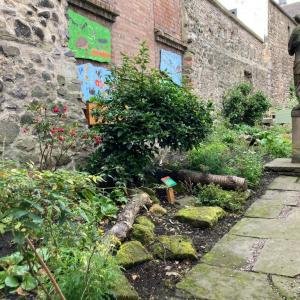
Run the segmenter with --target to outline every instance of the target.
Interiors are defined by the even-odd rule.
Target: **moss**
[[[112,288],[113,294],[116,300],[137,300],[140,298],[139,297],[135,289],[132,287],[123,273],[120,273],[120,275],[117,282],[114,284]]]
[[[150,213],[151,213],[155,215],[165,215],[167,212],[167,210],[158,204],[155,204],[149,209]]]
[[[139,241],[132,241],[122,244],[116,256],[118,264],[122,265],[123,267],[127,268],[143,263],[152,259],[152,256],[144,247]]]
[[[149,244],[154,240],[155,236],[153,231],[154,230],[144,225],[138,224],[134,224],[132,230],[132,238],[135,240],[139,241],[143,244],[145,245]]]
[[[164,259],[174,259],[178,260],[187,259],[197,259],[197,253],[192,244],[192,240],[187,237],[177,235],[179,236],[160,236],[152,247],[152,251],[155,256]]]
[[[147,227],[152,230],[154,230],[155,226],[154,224],[148,217],[144,216],[140,216],[136,218],[135,222],[138,224],[143,225]]]
[[[220,218],[224,217],[226,213],[225,212],[222,208],[218,207],[188,207],[190,208],[185,208],[180,210],[176,213],[175,218],[179,220],[180,222],[187,223],[193,226],[193,227],[197,227],[202,228],[211,227],[217,223]]]

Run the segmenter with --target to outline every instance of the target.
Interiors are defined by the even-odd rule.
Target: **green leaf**
[[[6,272],[4,271],[0,271],[0,285],[3,284],[4,284],[6,276]]]
[[[24,258],[23,256],[20,252],[16,252],[11,255],[0,258],[0,266],[4,267],[5,266],[15,265],[19,264]]]
[[[26,275],[23,280],[22,285],[21,283],[21,288],[27,291],[30,291],[36,288],[37,286],[37,280],[33,277],[30,275]]]
[[[5,280],[5,285],[12,288],[15,288],[19,286],[19,283],[16,277],[14,276],[7,276]]]
[[[29,269],[30,268],[26,265],[14,265],[12,269],[11,268],[11,272],[13,275],[22,276],[23,276],[28,273]]]

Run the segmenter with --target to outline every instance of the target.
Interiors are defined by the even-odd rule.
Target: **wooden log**
[[[117,222],[113,227],[109,230],[108,235],[112,235],[116,237],[121,241],[125,239],[126,238],[128,233],[131,229],[136,217],[142,208],[146,206],[151,206],[152,202],[149,195],[145,193],[140,193],[134,195],[131,200],[127,203],[122,212],[118,215]]]
[[[235,176],[227,176],[217,175],[207,174],[199,172],[183,169],[178,172],[178,176],[180,180],[185,181],[189,181],[195,184],[201,183],[202,184],[215,184],[225,189],[246,191],[248,188],[247,182],[245,178],[243,178]]]

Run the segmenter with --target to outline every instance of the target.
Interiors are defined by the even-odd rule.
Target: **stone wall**
[[[199,96],[205,99],[212,99],[219,104],[224,91],[236,84],[244,81],[252,83],[256,89],[263,90],[271,99],[274,106],[285,106],[288,100],[288,91],[292,77],[292,60],[287,54],[288,28],[292,30],[294,24],[271,0],[269,6],[269,36],[267,41],[262,41],[259,37],[232,15],[215,0],[205,0],[200,2],[196,0],[184,0],[185,12],[184,37],[188,44],[188,50],[185,55],[184,62],[184,70],[189,82]]]
[[[284,103],[287,103],[289,96],[289,89],[293,81],[293,64],[294,58],[289,56],[287,48],[289,37],[295,25],[289,17],[282,12],[278,6],[272,1],[270,1],[269,10],[269,28],[268,47],[271,59],[270,62],[270,78],[271,76],[270,94],[272,101],[275,106],[280,106]]]
[[[26,105],[34,100],[49,102],[59,101],[68,104],[70,119],[79,120],[84,120],[80,92],[80,85],[77,78],[75,59],[64,55],[68,52],[67,45],[67,21],[65,15],[67,4],[66,0],[0,0],[0,147],[3,157],[23,161],[36,160],[37,146],[34,137],[25,135],[21,128],[30,116],[26,111]]]

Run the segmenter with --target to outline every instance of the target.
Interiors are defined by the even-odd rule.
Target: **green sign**
[[[163,178],[161,178],[161,181],[168,187],[172,187],[177,185],[177,183],[169,176]]]
[[[92,21],[86,17],[79,14],[69,9],[68,12],[68,28],[70,37],[68,45],[70,49],[74,54],[75,57],[78,58],[89,59],[101,62],[111,62],[111,33],[109,29],[96,22]]]

